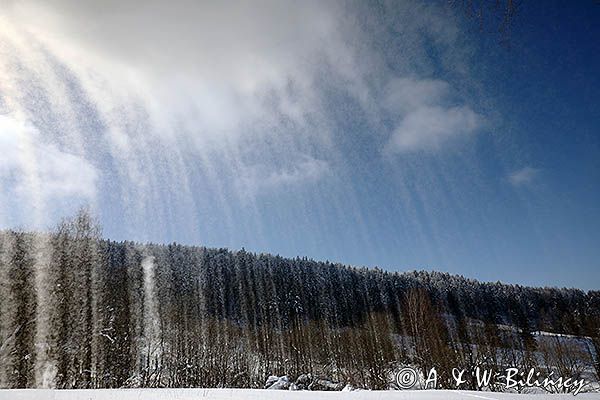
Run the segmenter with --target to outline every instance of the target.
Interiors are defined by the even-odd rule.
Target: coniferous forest
[[[359,268],[301,258],[290,259],[272,255],[199,247],[118,242],[102,239],[98,227],[85,211],[62,223],[52,233],[0,232],[0,388],[50,387],[67,388],[166,387],[262,387],[269,375],[308,376],[314,382],[334,382],[372,389],[389,388],[393,371],[403,364],[438,369],[443,387],[453,367],[554,365],[573,376],[591,366],[599,371],[595,355],[600,347],[600,292],[486,283],[438,272],[388,272],[375,268]],[[541,341],[539,331],[585,337],[589,352],[567,346],[563,341]]]

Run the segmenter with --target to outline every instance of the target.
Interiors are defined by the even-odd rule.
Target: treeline
[[[448,379],[450,370],[461,365],[505,365],[508,359],[525,366],[539,362],[540,349],[531,332],[539,330],[591,337],[597,347],[600,327],[600,292],[550,288],[533,288],[497,283],[482,283],[452,275],[433,272],[394,273],[298,258],[290,259],[273,255],[176,245],[161,245],[101,240],[96,223],[84,212],[63,223],[51,234],[5,231],[0,233],[0,386],[76,388],[129,387],[262,387],[267,376],[274,374],[294,376],[309,374],[368,388],[388,388],[394,369],[405,362],[436,369]],[[562,351],[579,362],[583,355]]]

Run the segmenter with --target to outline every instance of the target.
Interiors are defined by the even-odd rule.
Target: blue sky
[[[82,205],[89,205],[100,218],[106,238],[161,242],[177,242],[315,258],[395,270],[436,269],[488,281],[599,289],[600,268],[600,55],[600,8],[591,2],[522,4],[511,26],[509,47],[501,43],[497,18],[486,18],[483,29],[460,8],[441,3],[396,2],[292,3],[276,2],[206,5],[183,0],[167,5],[157,2],[109,2],[102,6],[65,0],[39,1],[9,2],[0,13],[0,152],[0,227],[47,228]]]

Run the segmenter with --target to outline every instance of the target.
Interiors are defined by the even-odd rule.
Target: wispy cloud
[[[388,88],[388,93],[384,104],[388,111],[394,114],[399,121],[393,131],[385,150],[390,153],[397,153],[419,151],[439,151],[446,145],[460,138],[474,133],[482,126],[483,117],[466,105],[450,105],[447,100],[450,96],[450,86],[446,81],[423,79],[403,78],[392,81]]]
[[[3,190],[8,191],[12,190],[24,200],[43,201],[72,196],[91,198],[95,195],[98,173],[94,166],[80,156],[63,151],[53,144],[45,143],[39,132],[33,125],[22,119],[7,115],[0,115],[0,148],[2,152],[0,159],[0,181],[4,185]]]
[[[133,2],[110,2],[100,7],[88,2],[66,0],[9,2],[7,15],[61,58],[92,86],[98,96],[123,92],[123,97],[138,97],[150,112],[151,122],[158,126],[157,133],[164,135],[190,131],[172,128],[184,122],[192,128],[196,141],[232,139],[252,133],[254,125],[278,126],[282,118],[302,126],[308,115],[319,113],[320,99],[315,81],[327,66],[335,66],[337,74],[360,91],[360,68],[347,41],[352,34],[339,17],[343,11],[334,4],[312,2],[292,3],[275,1],[259,2],[200,2],[181,0],[170,3],[155,1],[144,2],[143,7]],[[90,83],[89,76],[95,76],[100,81]],[[93,72],[85,71],[88,66]]]
[[[41,86],[51,83],[52,99],[66,99],[50,111],[68,116],[70,88],[81,87],[77,100],[83,99],[91,115],[76,115],[74,119],[98,117],[98,124],[111,159],[133,188],[148,180],[138,171],[150,172],[144,160],[157,148],[156,141],[169,142],[170,154],[163,145],[161,156],[171,158],[168,164],[175,166],[181,159],[205,161],[205,171],[239,180],[233,171],[254,169],[256,155],[261,155],[263,164],[259,172],[247,172],[249,182],[253,174],[268,177],[260,183],[275,188],[276,183],[301,184],[312,180],[300,177],[318,175],[307,161],[290,164],[301,153],[315,160],[324,159],[332,147],[332,125],[321,81],[324,76],[351,97],[369,104],[365,61],[370,57],[358,57],[359,30],[344,21],[345,7],[340,3],[266,1],[258,3],[202,2],[179,0],[168,4],[151,0],[140,7],[133,2],[110,2],[99,8],[92,3],[65,0],[9,2],[0,13],[0,39],[11,45],[0,49],[0,75],[6,70],[6,87],[15,88],[14,93],[8,93],[12,108],[27,114],[29,110],[20,94],[30,88],[20,88],[14,82],[32,81]],[[19,74],[28,73],[10,62],[21,59],[34,59],[33,77],[22,78]],[[90,132],[68,132],[81,139]],[[195,170],[196,165],[185,167],[185,174]],[[65,75],[76,82],[64,84]],[[226,187],[233,182],[219,182]]]
[[[320,180],[326,176],[331,168],[328,162],[305,155],[288,162],[284,165],[277,169],[265,164],[256,164],[245,168],[238,178],[238,184],[241,185],[244,192],[259,193],[261,189],[273,189],[282,188],[299,185],[299,184],[314,183]]]
[[[508,180],[513,186],[517,187],[526,186],[532,184],[538,177],[540,173],[540,169],[527,166],[520,169],[516,170],[512,172],[508,175]]]
[[[184,215],[221,215],[239,207],[239,200],[284,188],[296,187],[323,190],[318,184],[332,167],[341,169],[330,174],[337,179],[351,180],[353,169],[361,168],[350,159],[363,150],[374,153],[363,156],[380,157],[383,146],[393,153],[422,150],[435,151],[478,129],[480,118],[465,101],[455,101],[450,81],[421,78],[445,70],[468,81],[465,69],[469,58],[460,50],[464,44],[455,20],[442,6],[395,2],[376,7],[363,3],[305,1],[201,2],[187,0],[138,2],[133,0],[97,3],[71,0],[6,0],[0,11],[0,92],[8,110],[36,123],[38,141],[48,147],[50,171],[62,171],[54,157],[78,166],[81,182],[74,187],[63,187],[65,195],[88,196],[95,176],[91,165],[99,166],[107,179],[97,180],[100,193],[111,193],[110,207],[116,204],[129,219],[139,215],[140,224],[156,220],[156,209],[168,208],[164,218],[171,218],[172,204]],[[77,182],[76,178],[47,180],[45,192],[58,191],[58,182]],[[376,143],[359,149],[360,143]]]

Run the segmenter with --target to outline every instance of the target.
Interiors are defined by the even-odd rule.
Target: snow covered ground
[[[38,390],[30,389],[16,390],[0,390],[0,400],[164,400],[197,400],[201,399],[216,400],[304,400],[308,399],[323,400],[349,399],[354,400],[467,400],[479,399],[500,400],[546,400],[573,399],[573,395],[525,394],[516,394],[481,392],[436,390],[418,391],[364,391],[342,392],[288,391],[279,391],[248,389],[112,389],[90,390]],[[583,393],[576,396],[576,399],[600,399],[600,393]]]

